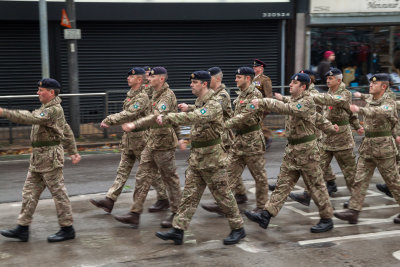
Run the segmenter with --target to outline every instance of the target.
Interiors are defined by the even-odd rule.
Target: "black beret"
[[[324,76],[326,77],[328,76],[332,76],[341,75],[342,73],[339,69],[335,68],[331,68],[328,72],[326,72]]]
[[[303,70],[301,71],[300,72],[300,73],[304,73],[309,75],[310,77],[311,75],[315,76],[317,75],[314,71],[310,70]]]
[[[145,70],[143,68],[139,67],[135,67],[131,69],[130,69],[127,75],[129,76],[130,75],[143,75],[145,74]]]
[[[190,79],[205,81],[207,81],[211,80],[211,76],[209,72],[207,71],[199,70],[201,71],[197,71],[193,72],[190,76]]]
[[[258,59],[254,59],[253,65],[254,67],[258,66],[262,66],[265,67],[266,65],[264,62]]]
[[[310,83],[311,80],[310,79],[309,75],[305,73],[298,73],[294,74],[291,78],[291,80],[295,80],[306,83]]]
[[[142,68],[146,71],[151,71],[151,67],[149,66],[145,66]]]
[[[374,74],[369,80],[370,81],[389,81],[391,80],[389,75],[386,73],[376,73],[378,74]]]
[[[152,68],[152,71],[151,69],[150,75],[156,75],[167,74],[167,70],[163,67],[159,67],[161,66]]]
[[[237,75],[249,75],[254,76],[255,74],[254,70],[252,68],[248,67],[241,67],[237,69],[236,74]]]
[[[218,67],[211,67],[213,68],[209,68],[208,71],[209,72],[211,76],[213,76],[222,72],[222,70]]]
[[[61,89],[61,85],[60,84],[57,80],[50,78],[45,78],[41,80],[39,80],[37,86],[40,87],[50,89]]]

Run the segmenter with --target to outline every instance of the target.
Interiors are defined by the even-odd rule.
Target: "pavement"
[[[227,221],[224,217],[206,212],[199,206],[189,228],[185,233],[184,245],[178,246],[155,237],[155,231],[165,231],[159,225],[162,220],[169,215],[169,211],[158,213],[148,213],[147,208],[156,201],[154,191],[150,191],[138,230],[117,222],[112,215],[120,215],[128,212],[132,201],[132,191],[128,190],[120,196],[111,215],[90,204],[88,200],[92,198],[98,199],[104,197],[104,193],[114,178],[119,159],[119,154],[83,155],[82,165],[72,166],[68,163],[65,168],[66,185],[70,193],[77,235],[76,239],[58,243],[48,243],[46,237],[58,231],[57,217],[53,201],[45,193],[35,213],[29,242],[23,243],[0,236],[0,266],[250,266],[400,266],[400,225],[393,224],[393,219],[399,212],[398,206],[392,199],[377,191],[374,184],[383,181],[376,171],[369,188],[359,224],[353,226],[334,218],[335,228],[330,232],[318,234],[310,233],[310,227],[319,221],[318,210],[313,203],[308,207],[289,200],[285,204],[278,216],[272,219],[267,231],[245,218],[245,228],[247,235],[239,244],[228,246],[223,245],[222,241],[230,232]],[[14,227],[21,206],[20,197],[27,159],[13,161],[0,161],[0,230]],[[274,140],[271,150],[266,153],[267,162],[266,167],[272,184],[278,172],[285,143]],[[332,199],[332,203],[336,210],[341,210],[342,205],[349,197],[343,178],[335,161],[332,168],[337,176],[338,191]],[[249,201],[239,207],[242,212],[255,207],[254,182],[247,169],[243,176],[248,191]],[[177,153],[177,165],[182,185],[188,151]],[[209,203],[213,201],[211,194],[207,189],[200,202]],[[18,195],[7,195],[2,191],[5,186],[10,191],[18,190]],[[301,192],[305,186],[300,178],[295,190]],[[95,183],[96,179],[103,182]]]

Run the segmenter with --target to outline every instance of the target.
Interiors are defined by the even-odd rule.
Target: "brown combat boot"
[[[170,206],[169,200],[167,199],[162,199],[164,200],[159,200],[150,207],[148,209],[149,212],[154,212],[167,211]]]
[[[220,215],[224,215],[222,211],[216,203],[211,203],[213,204],[201,204],[201,207],[207,211],[220,214]]]
[[[173,219],[176,214],[177,213],[173,213],[163,221],[160,224],[162,228],[172,228],[172,223]]]
[[[245,194],[241,195],[243,194],[235,194],[235,197],[237,204],[243,204],[247,202],[248,200],[247,195]]]
[[[99,200],[90,199],[89,201],[95,206],[99,208],[102,208],[105,212],[110,213],[111,213],[114,205],[114,201],[111,199],[107,197],[105,199]]]
[[[334,215],[336,218],[350,222],[348,223],[350,224],[357,224],[358,222],[359,211],[354,210],[350,209],[347,210],[343,212],[335,212]]]
[[[128,214],[120,216],[114,216],[115,219],[120,222],[125,224],[129,224],[134,228],[138,228],[139,223],[140,219],[140,214],[138,213],[133,212],[129,212]]]

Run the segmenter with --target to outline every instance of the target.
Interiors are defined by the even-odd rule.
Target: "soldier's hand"
[[[359,111],[359,107],[356,105],[350,105],[350,110],[355,113],[358,113]]]
[[[70,157],[73,165],[74,164],[78,164],[80,162],[81,158],[80,154],[73,154],[75,155],[70,155]]]
[[[283,100],[283,96],[279,93],[274,93],[276,99],[282,101]]]
[[[163,115],[158,115],[156,119],[157,124],[162,125],[163,123]]]
[[[400,144],[400,136],[397,136],[395,140],[396,142],[396,143]]]
[[[4,115],[3,114],[3,110],[0,106],[0,116]]]
[[[180,103],[182,104],[178,104],[178,107],[181,111],[186,112],[188,111],[188,105],[185,103]]]
[[[100,125],[101,128],[109,128],[109,126],[110,125],[106,124],[103,120]]]
[[[135,129],[136,127],[134,123],[126,123],[122,125],[122,127],[123,131],[128,132],[129,132]]]
[[[336,124],[333,125],[333,126],[336,132],[339,132],[339,126]]]
[[[360,92],[356,92],[352,95],[354,95],[354,97],[359,98],[361,98],[361,93]]]
[[[259,100],[258,99],[254,99],[250,102],[256,107],[254,108],[258,108],[259,106]]]
[[[186,143],[184,139],[180,139],[178,142],[178,143],[180,150],[185,150],[186,148]]]
[[[359,135],[363,135],[364,133],[365,132],[363,127],[362,127],[358,129],[357,132]]]

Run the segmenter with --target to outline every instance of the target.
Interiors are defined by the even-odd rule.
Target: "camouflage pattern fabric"
[[[186,181],[178,211],[173,220],[173,227],[186,231],[194,214],[206,186],[208,187],[222,211],[228,219],[231,229],[240,229],[243,225],[243,220],[239,213],[239,210],[233,195],[229,188],[224,164],[222,144],[216,144],[210,141],[220,140],[224,131],[223,122],[223,109],[211,89],[202,99],[198,98],[196,101],[197,108],[191,112],[170,113],[164,117],[165,123],[173,123],[179,125],[191,125],[191,136],[192,144],[196,142],[204,145],[198,147],[192,145],[191,152],[189,159],[189,167],[186,173]]]
[[[327,219],[332,217],[333,211],[329,198],[328,192],[322,177],[322,172],[319,165],[320,155],[316,139],[306,142],[295,144],[288,143],[285,149],[285,153],[275,189],[266,204],[265,209],[269,211],[271,215],[276,216],[301,175],[307,187],[310,191],[311,196],[318,208],[321,218]],[[287,115],[285,125],[285,132],[289,140],[294,140],[304,138],[315,134],[316,110],[315,104],[309,92],[305,91],[295,98],[291,98],[287,104],[274,99],[265,98],[260,101],[260,109],[263,109]]]
[[[149,99],[151,99],[154,92],[154,88],[149,84],[149,80],[144,80],[144,81],[141,87],[141,91],[146,93],[148,95]]]
[[[233,116],[233,112],[232,108],[230,95],[228,93],[225,88],[226,88],[225,84],[221,84],[221,86],[215,90],[215,96],[218,102],[221,104],[223,112],[223,118],[225,122]],[[234,135],[231,129],[225,128],[222,135],[222,141],[226,151],[229,151],[234,142]]]

